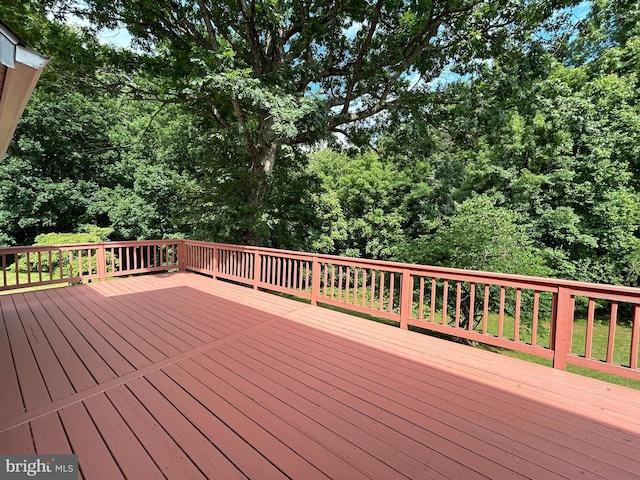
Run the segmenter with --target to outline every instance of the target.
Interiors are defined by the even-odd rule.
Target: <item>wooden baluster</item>
[[[92,275],[93,273],[93,259],[95,254],[97,257],[97,248],[95,249],[87,249],[87,257],[88,261],[87,270],[87,274]]]
[[[630,358],[629,362],[630,368],[634,370],[638,368],[638,352],[640,340],[640,305],[636,304],[634,307],[632,331],[631,344]]]
[[[435,316],[437,296],[437,282],[435,277],[432,277],[431,282],[431,294],[430,315],[430,319],[429,321],[433,323],[435,322]]]
[[[326,299],[327,296],[328,280],[328,265],[327,263],[323,263],[323,276],[324,280],[323,287],[323,295]]]
[[[40,251],[38,251],[38,276],[39,280],[37,281],[41,282],[43,281],[42,272],[42,252]]]
[[[30,256],[30,252],[27,252],[26,255],[27,280],[27,284],[30,284],[31,282],[31,273]]]
[[[329,298],[333,299],[335,296],[335,265],[331,263],[331,274],[330,278],[331,292],[331,297]]]
[[[521,294],[521,290],[519,287],[516,291],[515,309],[514,326],[514,341],[519,343],[520,324]]]
[[[490,286],[487,284],[485,284],[484,289],[483,313],[482,326],[482,333],[487,335],[488,323],[488,311],[490,291]]]
[[[504,319],[505,303],[505,287],[501,285],[500,290],[500,298],[499,317],[498,332],[497,336],[502,339],[503,335]]]
[[[461,286],[461,282],[459,281],[457,282],[456,283],[456,300],[455,311],[454,324],[454,328],[459,328],[460,324],[461,301],[461,292],[462,294]]]
[[[311,304],[315,306],[317,303],[318,295],[319,297],[321,279],[320,278],[321,275],[320,270],[320,264],[316,256],[313,257],[311,280]]]
[[[539,292],[534,290],[533,312],[532,321],[531,343],[532,347],[537,345],[538,316],[539,316]]]
[[[418,319],[423,322],[424,299],[424,277],[420,275],[419,286],[419,296]]]
[[[104,244],[101,243],[97,248],[96,255],[97,273],[100,281],[106,281],[106,272],[107,268],[106,261],[106,253]]]
[[[213,267],[212,276],[213,280],[217,280],[217,275],[219,272],[219,257],[220,251],[218,247],[214,245],[213,250]]]
[[[383,311],[384,309],[383,303],[384,301],[384,284],[385,272],[381,270],[380,272],[379,289],[379,301],[378,310]]]
[[[395,291],[394,292],[395,273],[391,272],[389,278],[389,298],[388,311],[389,313],[393,312],[394,295]]]
[[[133,262],[134,270],[137,270],[138,268],[138,248],[137,246],[133,246],[132,245],[131,250],[133,257]]]
[[[359,271],[358,267],[354,267],[354,278],[353,299],[353,304],[357,306],[358,288]]]
[[[585,358],[592,358],[593,333],[594,325],[595,300],[589,297],[588,303],[587,322],[585,338]]]
[[[257,290],[261,282],[262,277],[261,255],[258,251],[254,251],[253,256],[254,260],[253,271],[253,288]]]
[[[401,276],[400,297],[400,328],[407,330],[408,328],[408,320],[411,316],[412,311],[413,289],[413,277],[408,269],[403,269]]]
[[[444,280],[443,290],[442,311],[442,325],[447,325],[447,314],[448,292],[448,280]]]
[[[371,268],[370,290],[370,308],[373,309],[375,308],[375,304],[376,284],[376,270],[372,269]]]
[[[613,363],[613,359],[615,343],[615,337],[617,320],[618,302],[612,300],[611,305],[610,318],[607,349],[606,360],[607,363]]]
[[[470,283],[470,300],[469,304],[468,323],[467,327],[468,331],[473,331],[475,316],[475,283]]]

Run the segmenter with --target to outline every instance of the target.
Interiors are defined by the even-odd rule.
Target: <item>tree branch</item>
[[[352,75],[348,83],[343,108],[341,114],[347,114],[351,100],[351,96],[355,85],[359,79],[359,73],[365,53],[369,48],[373,35],[377,27],[379,17],[382,6],[384,2],[383,0],[378,0],[370,26],[366,37],[362,44],[355,62]]]
[[[206,99],[214,116],[214,117],[221,127],[226,130],[229,130],[230,128],[229,124],[224,120],[224,118],[219,111],[211,98],[207,97]]]
[[[255,11],[253,7],[250,14],[244,0],[237,0],[238,5],[241,9],[244,20],[244,26],[246,38],[249,44],[253,62],[252,65],[255,73],[262,74],[263,66],[261,51],[259,47],[259,38],[255,28],[254,17]]]
[[[219,50],[219,45],[211,19],[211,17],[208,10],[204,4],[203,0],[198,0],[199,7],[202,12],[203,18],[207,31],[211,45],[212,49],[215,51]]]

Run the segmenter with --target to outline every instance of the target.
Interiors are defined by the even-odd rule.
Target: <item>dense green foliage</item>
[[[336,254],[613,283],[640,284],[640,15],[635,1],[597,0],[575,31],[559,28],[562,4],[530,2],[518,11],[519,1],[476,3],[475,11],[464,2],[404,3],[348,2],[332,10],[323,3],[259,2],[256,12],[242,12],[241,3],[201,2],[202,10],[185,1],[179,15],[166,22],[168,2],[125,1],[47,2],[35,0],[0,5],[0,17],[53,59],[25,113],[0,170],[0,241],[5,244],[32,244],[39,234],[80,231],[86,223],[111,228],[113,240],[178,236],[237,243],[250,242]],[[125,25],[133,35],[135,50],[109,48],[96,41],[94,27]],[[46,18],[51,4],[59,14],[71,10],[87,18],[90,26],[79,29]],[[432,20],[441,14],[441,28],[427,32]],[[202,17],[210,9],[219,19]],[[137,22],[142,11],[147,23]]]

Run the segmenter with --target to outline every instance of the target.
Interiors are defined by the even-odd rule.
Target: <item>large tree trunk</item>
[[[245,239],[246,243],[259,246],[263,246],[268,240],[261,231],[260,225],[268,198],[270,191],[271,176],[276,162],[279,145],[272,127],[274,123],[273,118],[269,115],[261,123],[255,144],[249,146],[252,156],[252,169],[248,195],[247,198],[252,208],[253,216],[253,228],[247,234]]]
[[[273,116],[266,111],[266,118],[261,122],[255,145],[257,157],[255,162],[259,165],[266,175],[270,175],[274,167],[279,146],[277,141],[275,132],[273,131],[274,121]]]

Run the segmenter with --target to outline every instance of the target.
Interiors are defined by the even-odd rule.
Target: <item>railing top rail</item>
[[[93,248],[98,248],[102,243],[87,243],[85,244],[77,244],[55,245],[31,246],[2,247],[0,247],[0,255],[20,254],[30,252],[56,251],[59,250],[75,250]]]
[[[21,253],[63,250],[74,250],[94,248],[98,248],[102,246],[109,248],[116,247],[139,246],[152,245],[175,244],[182,242],[182,240],[142,240],[140,241],[126,241],[104,242],[100,242],[76,244],[51,245],[29,246],[0,247],[0,255],[23,254]]]
[[[640,288],[607,284],[600,284],[559,279],[482,271],[423,265],[410,264],[397,262],[355,258],[271,248],[186,240],[187,243],[205,246],[213,246],[243,251],[279,255],[288,255],[298,257],[315,258],[321,261],[327,261],[358,266],[379,267],[398,272],[409,270],[411,274],[447,278],[463,281],[482,282],[497,284],[508,282],[510,286],[521,286],[525,288],[540,289],[546,291],[556,291],[561,287],[569,288],[575,295],[585,295],[594,294],[602,298],[617,297],[621,301],[640,301]]]
[[[23,254],[29,252],[63,251],[82,249],[109,248],[186,243],[187,244],[249,252],[258,252],[262,254],[294,257],[300,259],[316,260],[361,268],[378,268],[393,272],[409,271],[413,275],[420,275],[453,280],[502,285],[518,288],[538,289],[542,291],[556,292],[562,287],[569,289],[573,295],[594,296],[601,298],[625,302],[640,303],[640,288],[607,284],[600,284],[550,278],[461,269],[376,260],[355,258],[271,248],[175,239],[160,240],[125,241],[42,246],[0,247],[0,255]]]

